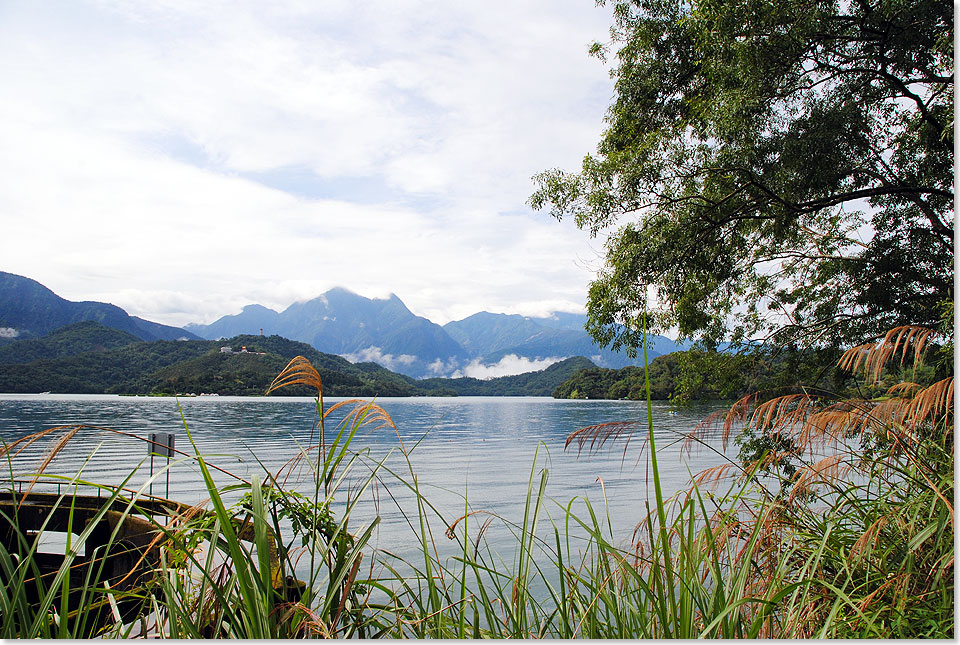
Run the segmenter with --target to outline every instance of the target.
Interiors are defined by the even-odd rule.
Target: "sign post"
[[[151,479],[153,474],[154,458],[156,456],[164,457],[168,460],[174,456],[175,446],[175,434],[171,432],[151,432],[149,436],[148,445],[148,453],[150,457],[150,473]],[[165,497],[169,498],[170,469],[168,468],[166,474],[166,488]],[[150,494],[152,495],[153,484],[151,480],[150,489]]]

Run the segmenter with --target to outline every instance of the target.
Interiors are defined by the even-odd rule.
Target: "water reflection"
[[[639,433],[645,435],[646,403],[624,401],[568,401],[543,398],[386,398],[376,401],[391,415],[398,429],[361,430],[352,447],[365,453],[349,485],[359,485],[375,463],[385,458],[387,466],[400,474],[410,475],[399,447],[402,440],[422,490],[449,523],[465,512],[464,494],[469,498],[471,510],[484,509],[519,524],[531,475],[538,480],[541,469],[549,469],[548,494],[562,506],[575,496],[587,497],[601,512],[606,506],[617,534],[626,536],[644,513],[644,501],[652,497],[645,452],[636,438],[624,452],[624,442],[610,443],[596,453],[563,447],[568,434],[580,427],[615,421],[643,421]],[[267,469],[274,473],[309,443],[318,415],[312,398],[194,398],[174,399],[70,395],[32,396],[0,395],[0,438],[9,443],[33,432],[58,425],[89,424],[142,436],[158,431],[177,432],[177,448],[193,455],[184,422],[197,448],[209,461],[243,478]],[[53,462],[51,471],[70,476],[82,468],[85,479],[117,484],[137,468],[129,486],[141,487],[150,475],[146,446],[133,438],[85,428]],[[720,456],[706,450],[681,457],[676,435],[691,429],[715,408],[704,407],[667,415],[668,405],[654,404],[654,418],[664,489],[668,493],[687,488],[690,474],[720,463]],[[356,513],[358,524],[378,514],[383,518],[378,540],[381,547],[404,551],[410,540],[402,514],[415,512],[415,497],[384,472]],[[187,458],[173,463],[170,480],[170,498],[192,503],[205,497],[197,466]],[[33,468],[43,455],[38,443],[16,459],[18,470]],[[338,409],[327,423],[328,441],[342,415]],[[487,537],[509,539],[505,529],[491,528]],[[306,490],[310,476],[301,471],[297,485]],[[216,473],[218,483],[231,481],[227,475]],[[340,399],[327,399],[328,406]]]

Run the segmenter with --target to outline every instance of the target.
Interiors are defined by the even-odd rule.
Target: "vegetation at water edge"
[[[730,462],[700,474],[688,490],[666,499],[660,489],[653,418],[649,419],[647,442],[657,500],[631,538],[611,535],[602,510],[583,500],[551,500],[547,494],[549,470],[533,463],[523,518],[503,518],[470,511],[467,499],[460,518],[443,517],[422,493],[415,471],[400,472],[351,449],[351,440],[363,427],[391,431],[394,423],[378,405],[352,399],[324,408],[320,375],[305,358],[297,358],[277,377],[270,389],[309,385],[317,390],[317,445],[306,446],[280,470],[217,485],[212,474],[217,466],[199,454],[182,453],[182,460],[196,464],[206,484],[209,504],[181,509],[166,521],[145,513],[147,483],[100,489],[105,504],[93,519],[72,529],[79,545],[105,523],[114,531],[92,556],[69,546],[61,566],[44,575],[36,535],[19,528],[17,506],[2,506],[9,535],[0,548],[0,632],[7,638],[160,635],[167,637],[524,637],[651,638],[674,637],[951,637],[953,633],[953,376],[924,388],[900,381],[881,397],[869,400],[793,395],[765,400],[750,396],[685,438],[693,446],[713,430],[728,436],[737,423],[774,442],[740,463]],[[359,527],[350,523],[352,511],[376,481],[413,492],[415,508],[400,508],[420,546],[418,557],[406,562],[369,546],[379,518]],[[880,342],[855,348],[843,356],[842,366],[878,384],[888,363],[919,359],[931,330],[911,328],[896,330]],[[149,523],[155,538],[132,559],[140,582],[132,588],[106,575],[106,564],[131,550],[116,528],[133,517]],[[48,430],[4,448],[10,460],[29,442],[55,438],[49,457],[27,480],[31,487],[44,480],[44,469],[79,427]],[[516,535],[513,557],[493,552],[482,536],[494,521],[506,523]],[[571,436],[567,444],[603,441],[637,429],[620,423],[586,428]],[[453,556],[440,556],[436,539],[447,539],[458,545]],[[329,435],[324,427],[336,410],[346,414]],[[306,472],[311,485],[304,490],[286,484]],[[72,495],[63,494],[59,502],[72,518]],[[417,448],[398,441],[401,456]],[[86,486],[79,473],[68,483]]]

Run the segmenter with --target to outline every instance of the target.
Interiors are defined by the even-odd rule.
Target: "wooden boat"
[[[22,575],[28,603],[38,608],[50,589],[64,584],[64,578],[69,575],[66,616],[58,616],[57,620],[77,621],[86,637],[96,636],[105,627],[118,622],[127,623],[142,616],[160,567],[161,550],[168,549],[164,528],[171,518],[210,512],[164,498],[146,497],[131,498],[7,490],[0,492],[0,545],[15,569],[13,573],[0,567],[0,584],[11,585],[8,575]],[[43,543],[59,537],[64,544],[69,533],[71,550],[45,548]],[[271,574],[279,586],[279,564],[275,548],[270,551]],[[249,541],[253,539],[253,526],[237,525],[238,538]],[[50,610],[60,611],[62,596],[57,588]],[[31,563],[27,569],[18,565],[25,561]],[[177,558],[167,557],[168,567]],[[268,543],[276,545],[271,533]]]

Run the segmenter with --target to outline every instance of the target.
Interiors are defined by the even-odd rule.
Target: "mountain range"
[[[203,338],[214,339],[242,334],[276,334],[306,343],[321,351],[340,355],[352,361],[370,361],[414,378],[477,376],[535,370],[569,357],[584,356],[600,367],[617,368],[637,364],[624,353],[611,351],[597,346],[584,329],[586,315],[558,311],[544,318],[482,312],[441,326],[411,312],[395,294],[383,299],[369,299],[342,288],[334,288],[312,300],[295,303],[280,312],[258,305],[248,305],[238,314],[225,316],[208,325],[187,325],[186,329]],[[655,336],[650,339],[649,358],[688,348],[665,337]]]
[[[414,315],[397,296],[393,295],[386,299],[368,299],[341,288],[335,288],[314,299],[304,302],[296,302],[280,313],[259,305],[248,305],[239,314],[225,316],[208,325],[189,325],[186,329],[200,337],[212,340],[246,334],[278,335],[306,343],[323,352],[340,355],[352,362],[375,362],[387,368],[414,377],[429,376],[447,376],[468,359],[466,351],[439,326],[424,318]]]
[[[308,344],[320,352],[338,355],[353,363],[371,362],[413,378],[451,377],[488,377],[536,371],[569,357],[584,356],[600,367],[617,368],[637,363],[625,355],[597,347],[584,329],[586,315],[559,311],[541,318],[483,312],[441,326],[411,312],[395,294],[385,299],[369,299],[342,288],[334,288],[311,300],[295,303],[280,312],[257,304],[246,305],[239,314],[225,315],[211,324],[191,324],[182,329],[148,321],[130,315],[115,305],[96,302],[69,302],[34,280],[0,271],[0,343],[42,337],[59,328],[82,321],[93,321],[145,341],[191,339],[215,340],[243,335],[279,336]],[[687,348],[665,337],[651,337],[649,358]]]

